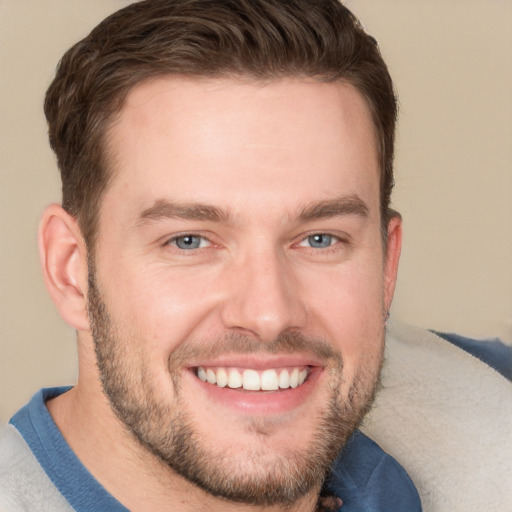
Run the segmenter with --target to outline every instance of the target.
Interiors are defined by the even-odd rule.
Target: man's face
[[[108,139],[114,177],[102,200],[97,248],[90,278],[89,307],[103,387],[117,415],[142,444],[182,475],[215,495],[255,504],[290,503],[321,482],[328,467],[371,403],[381,364],[384,332],[384,313],[390,302],[389,275],[380,234],[378,158],[370,116],[361,95],[349,85],[290,80],[258,83],[229,80],[195,80],[172,77],[145,82],[132,91]]]

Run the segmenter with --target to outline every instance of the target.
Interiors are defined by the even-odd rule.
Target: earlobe
[[[385,294],[384,298],[385,302],[385,307],[388,312],[390,309],[394,293],[398,270],[402,241],[402,220],[400,215],[398,214],[392,217],[388,224],[386,253],[385,274]]]
[[[67,213],[60,205],[52,204],[46,208],[40,222],[38,239],[41,264],[45,283],[51,297],[63,319],[71,326],[78,330],[89,330],[89,324],[87,312],[87,256],[86,247],[76,219]]]

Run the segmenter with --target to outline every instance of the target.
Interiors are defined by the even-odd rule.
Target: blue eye
[[[339,240],[336,236],[324,233],[316,233],[305,238],[299,245],[301,246],[305,246],[317,249],[327,248],[335,244]]]
[[[315,234],[308,237],[308,241],[311,247],[318,248],[322,248],[329,247],[333,242],[333,238],[331,235],[325,234]]]
[[[190,234],[176,237],[172,239],[169,243],[176,246],[178,249],[185,250],[192,250],[204,247],[208,245],[208,242],[205,238],[198,235],[194,235]]]

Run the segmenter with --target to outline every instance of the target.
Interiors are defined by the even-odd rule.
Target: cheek
[[[111,273],[108,280],[109,286],[108,295],[109,311],[121,327],[122,331],[132,339],[143,340],[147,350],[159,350],[163,356],[189,337],[207,336],[207,332],[202,332],[204,320],[213,308],[216,301],[216,291],[210,278],[199,271],[195,272],[175,270],[171,273],[165,265],[147,265],[134,270],[120,267]]]
[[[354,266],[335,271],[324,277],[324,287],[318,279],[310,279],[309,287],[309,309],[314,325],[313,329],[328,338],[342,355],[346,370],[351,371],[362,364],[378,356],[382,347],[382,340],[384,320],[383,315],[383,305],[384,285],[382,269],[382,264],[378,261],[372,261],[371,264],[360,267]]]

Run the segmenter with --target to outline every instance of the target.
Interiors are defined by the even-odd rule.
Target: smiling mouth
[[[289,389],[293,389],[301,386],[306,381],[311,370],[309,366],[303,366],[274,369],[268,369],[261,371],[249,368],[219,367],[207,367],[199,366],[195,370],[197,376],[201,381],[223,388],[237,389],[249,391],[275,391]]]

